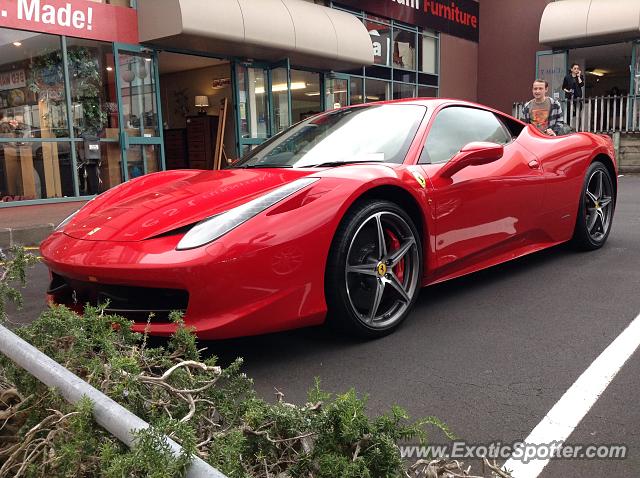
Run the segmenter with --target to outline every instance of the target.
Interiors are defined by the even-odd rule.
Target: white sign
[[[70,3],[66,3],[64,6],[58,7],[54,5],[47,4],[41,5],[40,0],[18,0],[18,9],[17,16],[19,20],[33,21],[63,27],[72,27],[79,30],[85,29],[92,30],[92,23],[93,11],[92,7],[87,7],[86,11],[81,9],[74,9]]]
[[[16,71],[6,72],[0,73],[0,91],[9,90],[17,88],[21,88],[26,86],[26,78],[24,70],[14,70]]]
[[[103,0],[0,0],[0,25],[4,28],[15,28],[19,29],[59,35],[67,35],[113,42],[137,44],[139,40],[138,35],[138,22],[136,9],[125,6],[112,5]],[[124,3],[118,0],[118,4]]]

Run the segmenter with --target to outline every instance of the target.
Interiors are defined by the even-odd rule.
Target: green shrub
[[[197,346],[195,336],[178,314],[172,315],[178,330],[163,346],[150,346],[147,336],[131,332],[131,323],[124,318],[105,314],[104,309],[87,306],[82,317],[62,306],[52,306],[30,325],[19,329],[18,335],[150,424],[151,428],[137,433],[137,446],[130,450],[93,421],[91,401],[85,399],[74,406],[66,403],[56,391],[45,386],[5,357],[0,355],[0,418],[3,422],[0,445],[0,476],[53,477],[166,477],[183,476],[192,457],[197,455],[231,478],[295,478],[300,477],[341,478],[429,476],[408,471],[407,464],[402,462],[396,442],[403,440],[426,443],[425,426],[435,427],[451,437],[447,428],[434,417],[413,423],[402,409],[394,406],[388,413],[372,418],[367,414],[366,399],[352,390],[334,397],[322,391],[318,379],[309,392],[308,404],[298,406],[284,402],[269,403],[256,395],[252,381],[241,372],[241,358],[225,368],[218,367],[215,357],[203,357]],[[16,300],[16,294],[8,292],[10,279],[24,282],[24,268],[34,261],[18,249],[13,261],[4,262],[8,272],[1,279],[0,306],[8,299]],[[166,435],[181,444],[184,452],[178,457],[171,455]]]

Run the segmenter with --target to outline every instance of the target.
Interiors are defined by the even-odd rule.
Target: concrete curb
[[[44,224],[15,228],[0,228],[0,248],[8,248],[16,245],[31,246],[36,246],[53,232],[55,226],[51,223]]]
[[[635,175],[640,174],[640,164],[638,165],[632,165],[620,166],[619,171],[620,174],[624,174]]]

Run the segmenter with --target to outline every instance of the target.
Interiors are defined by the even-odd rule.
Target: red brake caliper
[[[389,230],[384,230],[389,238],[389,254],[399,249],[401,244],[398,238],[394,233]],[[392,269],[399,281],[403,284],[405,264],[404,258],[399,261],[397,265]]]

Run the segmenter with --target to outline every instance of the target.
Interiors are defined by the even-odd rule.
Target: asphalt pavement
[[[357,341],[337,336],[321,327],[264,336],[201,344],[227,364],[240,355],[245,359],[244,371],[255,380],[257,392],[272,400],[275,387],[285,394],[286,401],[303,404],[314,377],[319,377],[325,390],[338,393],[352,388],[368,396],[371,413],[383,412],[395,403],[405,408],[414,418],[435,415],[448,424],[455,434],[470,443],[511,442],[524,439],[589,365],[640,312],[640,176],[620,177],[620,191],[613,229],[606,246],[598,251],[578,254],[564,245],[465,277],[423,289],[413,313],[396,333],[376,341]],[[635,353],[566,442],[580,444],[626,444],[629,448],[626,460],[553,460],[540,477],[636,476],[640,474],[640,412],[636,405],[640,397],[640,353]],[[40,264],[29,275],[29,287],[24,291],[25,310],[10,313],[15,322],[27,323],[44,307],[43,294],[47,284],[47,272]],[[433,441],[443,440],[436,432]]]

